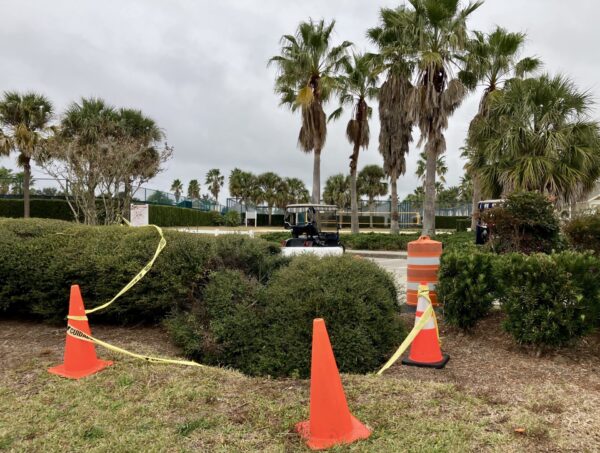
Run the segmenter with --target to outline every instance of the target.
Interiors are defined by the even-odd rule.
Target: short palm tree
[[[343,224],[343,210],[350,205],[350,184],[349,177],[341,173],[333,175],[328,178],[325,185],[323,196],[325,203],[336,205],[339,209],[339,223]]]
[[[373,60],[370,55],[354,54],[351,59],[343,63],[341,73],[336,79],[336,88],[339,94],[339,99],[341,106],[330,115],[330,119],[338,118],[343,112],[343,106],[348,105],[352,107],[352,116],[347,125],[346,133],[348,141],[353,145],[353,152],[350,158],[351,211],[351,233],[359,233],[357,174],[358,159],[360,148],[368,148],[370,136],[369,119],[372,114],[372,109],[366,102],[377,95],[377,76],[373,69]]]
[[[217,168],[213,168],[208,171],[206,175],[205,183],[208,187],[211,194],[216,202],[218,203],[218,198],[220,191],[224,184],[224,177]]]
[[[448,168],[446,165],[444,155],[439,155],[436,160],[436,175],[441,183],[445,184],[446,182],[445,176],[448,172]],[[421,152],[419,156],[419,160],[417,162],[417,168],[415,172],[416,176],[424,182],[425,182],[426,167],[427,163],[426,161],[427,157],[425,152]]]
[[[468,53],[465,60],[465,67],[461,74],[461,79],[472,89],[478,84],[482,85],[483,91],[477,114],[471,122],[472,129],[477,121],[485,121],[489,110],[489,100],[495,91],[502,88],[507,80],[516,77],[520,78],[529,73],[538,69],[541,65],[541,61],[537,58],[527,57],[519,59],[526,37],[525,33],[512,33],[500,27],[496,27],[490,34],[474,31],[474,36],[468,43]],[[471,227],[474,229],[479,215],[478,204],[482,197],[480,178],[477,170],[485,164],[485,157],[480,146],[471,138],[467,138],[468,144],[463,155],[469,159],[464,168],[471,177],[473,189],[472,194],[472,210],[473,214]]]
[[[458,78],[452,78],[452,65],[457,63],[465,55],[468,42],[467,18],[483,3],[479,0],[462,7],[459,0],[408,0],[414,9],[414,16],[409,16],[401,25],[405,32],[413,35],[415,40],[417,63],[417,84],[411,94],[411,112],[419,127],[421,134],[419,145],[423,145],[427,158],[425,178],[425,193],[423,227],[423,235],[431,235],[435,233],[435,186],[436,164],[438,156],[445,152],[446,146],[444,131],[448,126],[448,120],[461,103],[468,90]]]
[[[175,197],[176,203],[179,203],[180,198],[183,191],[183,184],[180,179],[176,179],[172,182],[170,190],[173,192]]]
[[[247,208],[248,203],[254,203],[258,200],[257,179],[255,175],[250,172],[244,171],[238,168],[234,168],[231,173],[229,179],[229,191],[232,197],[239,199],[241,205]]]
[[[521,79],[512,79],[490,99],[488,116],[485,121],[479,121],[473,128],[473,136],[486,156],[486,162],[479,172],[483,190],[493,196],[504,196],[519,190],[537,191],[548,195],[560,206],[578,201],[592,189],[600,175],[600,128],[597,122],[590,120],[592,102],[589,93],[580,91],[569,79],[562,76],[543,75],[537,78]]]
[[[278,73],[275,83],[275,92],[281,97],[280,105],[284,105],[295,111],[301,107],[302,123],[297,143],[304,152],[313,153],[313,178],[312,197],[314,203],[318,203],[320,196],[320,156],[326,140],[327,126],[323,105],[329,98],[334,87],[334,78],[338,69],[347,58],[347,49],[352,43],[345,41],[337,46],[332,46],[331,41],[335,20],[326,25],[324,19],[316,22],[311,19],[307,22],[301,22],[294,35],[284,35],[281,39],[281,54],[273,57],[268,61],[277,67]]]
[[[2,129],[0,136],[0,151],[6,152],[9,148],[19,152],[18,163],[24,170],[23,192],[24,204],[24,218],[30,217],[30,194],[31,160],[39,149],[49,129],[49,125],[53,112],[53,107],[50,101],[43,95],[32,92],[22,94],[15,92],[5,92],[0,102],[0,125]]]
[[[260,190],[260,199],[266,203],[268,207],[268,225],[272,226],[272,216],[273,206],[278,202],[278,193],[281,188],[282,178],[273,172],[261,173],[257,178],[257,183]]]
[[[385,174],[382,168],[377,165],[367,165],[358,173],[358,182],[359,194],[368,196],[369,208],[369,214],[370,228],[373,229],[373,219],[374,201],[376,197],[386,195],[388,192],[388,185],[385,181]]]
[[[289,196],[289,200],[290,204],[296,203],[304,203],[308,202],[310,198],[309,193],[303,181],[297,178],[285,178],[285,182],[287,187],[287,192]]]
[[[197,179],[194,179],[189,181],[187,192],[187,196],[189,199],[193,199],[197,200],[200,199],[200,185]]]
[[[375,67],[382,73],[386,73],[386,79],[379,91],[379,116],[380,120],[379,151],[383,158],[384,163],[383,168],[390,180],[391,192],[390,210],[391,214],[391,233],[399,234],[399,224],[397,179],[406,172],[406,158],[412,138],[413,119],[410,110],[410,94],[412,87],[410,80],[415,65],[414,54],[416,46],[414,34],[401,25],[412,20],[415,13],[404,6],[394,9],[382,8],[380,12],[380,25],[368,30],[367,34],[369,38],[378,48],[379,53],[372,55]]]

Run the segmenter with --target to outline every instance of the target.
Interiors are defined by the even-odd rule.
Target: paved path
[[[374,262],[393,275],[398,291],[399,303],[404,304],[405,302],[405,293],[407,274],[407,267],[406,252],[395,252],[373,251],[347,250],[347,252],[362,256]]]

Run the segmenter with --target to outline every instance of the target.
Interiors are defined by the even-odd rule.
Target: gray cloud
[[[72,101],[84,96],[99,96],[116,105],[140,108],[160,124],[177,152],[165,171],[148,185],[167,190],[173,178],[202,180],[208,168],[219,167],[226,175],[235,166],[256,172],[272,170],[286,176],[301,177],[310,188],[312,158],[296,148],[300,117],[278,107],[278,100],[272,91],[274,70],[266,67],[267,59],[278,52],[278,40],[283,33],[293,33],[298,22],[309,17],[337,19],[336,38],[352,40],[359,51],[371,48],[365,37],[365,29],[376,24],[380,6],[397,6],[397,1],[366,2],[359,0],[301,1],[254,0],[186,1],[112,0],[100,2],[55,0],[51,2],[21,0],[4,7],[0,22],[0,90],[36,90],[51,97],[59,113]],[[600,34],[596,26],[600,4],[592,0],[580,0],[567,3],[559,0],[488,0],[475,14],[470,26],[485,31],[498,24],[512,31],[527,31],[528,37],[527,54],[542,57],[546,71],[567,73],[580,87],[588,89],[597,97],[595,46]],[[457,184],[462,173],[460,151],[469,122],[477,109],[478,95],[474,93],[453,116],[447,134],[448,184]],[[351,150],[345,139],[345,118],[329,127],[327,144],[322,159],[322,178],[347,169]],[[418,152],[414,147],[409,155],[407,175],[399,180],[401,196],[412,192],[418,183],[414,173]],[[378,123],[373,117],[371,147],[360,155],[359,166],[382,162],[377,150]],[[0,165],[14,165],[14,158],[2,158]]]

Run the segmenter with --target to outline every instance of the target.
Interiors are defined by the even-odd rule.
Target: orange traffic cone
[[[432,317],[426,323],[423,328],[418,334],[412,343],[409,357],[402,360],[403,364],[412,366],[427,367],[440,369],[444,367],[450,358],[447,354],[442,354],[439,342],[438,331],[435,319]],[[419,286],[419,293],[415,321],[415,325],[419,322],[420,318],[427,309],[431,303],[428,297],[428,285],[422,282]]]
[[[64,355],[64,363],[48,370],[51,373],[68,378],[77,379],[93,374],[114,363],[97,359],[94,343],[78,338],[67,333]],[[68,325],[89,335],[91,334],[81,295],[80,289],[78,285],[71,285],[68,321]]]
[[[302,437],[306,440],[309,447],[314,450],[325,449],[338,444],[345,444],[370,437],[371,431],[366,427],[350,413],[324,321],[323,319],[314,319],[313,326],[311,375],[310,400],[310,416],[308,421],[301,422],[296,425],[296,429]]]

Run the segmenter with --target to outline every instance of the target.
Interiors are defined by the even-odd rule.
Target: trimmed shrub
[[[481,218],[490,226],[491,235],[490,246],[499,253],[519,252],[528,253],[548,253],[561,248],[561,241],[559,235],[559,221],[554,211],[554,206],[544,195],[533,192],[515,192],[509,196],[503,206],[494,208],[484,212]]]
[[[31,217],[38,218],[44,218],[70,221],[74,221],[74,215],[69,206],[66,200],[56,199],[30,199]],[[22,199],[0,199],[0,217],[18,218],[22,218],[24,213],[24,203]]]
[[[552,257],[559,267],[569,274],[570,279],[577,291],[583,298],[580,302],[584,310],[586,323],[593,327],[600,327],[600,257],[589,253],[581,253],[570,251],[552,255]]]
[[[289,266],[281,268],[274,273],[266,286],[261,287],[254,281],[239,273],[225,271],[213,274],[206,288],[203,304],[185,314],[177,315],[167,323],[177,342],[192,356],[218,364],[233,366],[251,375],[292,376],[309,377],[310,371],[312,324],[314,318],[321,317],[325,319],[339,368],[343,372],[365,373],[377,369],[389,356],[405,335],[400,319],[395,287],[391,277],[374,263],[348,256],[319,259],[310,255],[294,258]]]
[[[192,226],[209,226],[213,225],[214,215],[210,212],[205,212],[186,208],[178,207],[149,204],[149,223],[163,227]]]
[[[360,250],[387,250],[391,251],[398,250],[407,250],[407,246],[409,242],[416,240],[420,236],[417,234],[403,234],[395,235],[369,232],[371,233],[347,234],[343,234],[340,238],[342,243],[346,248]]]
[[[496,257],[492,254],[473,251],[466,251],[457,249],[443,254],[439,272],[438,297],[442,304],[444,312],[444,320],[449,324],[464,330],[471,330],[480,319],[486,316],[492,307],[496,294],[496,279],[494,273],[494,261]]]
[[[581,251],[585,251],[590,250],[600,254],[600,211],[592,214],[584,214],[574,218],[563,227],[563,230],[571,246],[575,249]]]
[[[69,286],[75,283],[80,284],[87,308],[107,302],[134,277],[153,255],[158,242],[157,232],[152,228],[129,228],[121,226],[93,227],[58,221],[36,220],[0,220],[0,311],[56,321],[64,320],[68,308]],[[288,261],[279,255],[279,248],[263,240],[231,235],[213,237],[166,231],[167,246],[158,258],[150,272],[128,292],[107,309],[94,314],[94,320],[122,323],[155,322],[162,319],[176,306],[185,307],[202,298],[202,289],[210,272],[226,267],[238,269],[252,277],[265,281],[275,268],[284,264]]]
[[[499,293],[501,304],[507,316],[503,326],[515,339],[518,343],[553,347],[565,345],[589,331],[590,324],[586,320],[583,296],[571,279],[571,275],[550,256],[541,254],[529,256],[518,254],[510,254],[503,258],[499,274],[503,277],[502,289]]]

